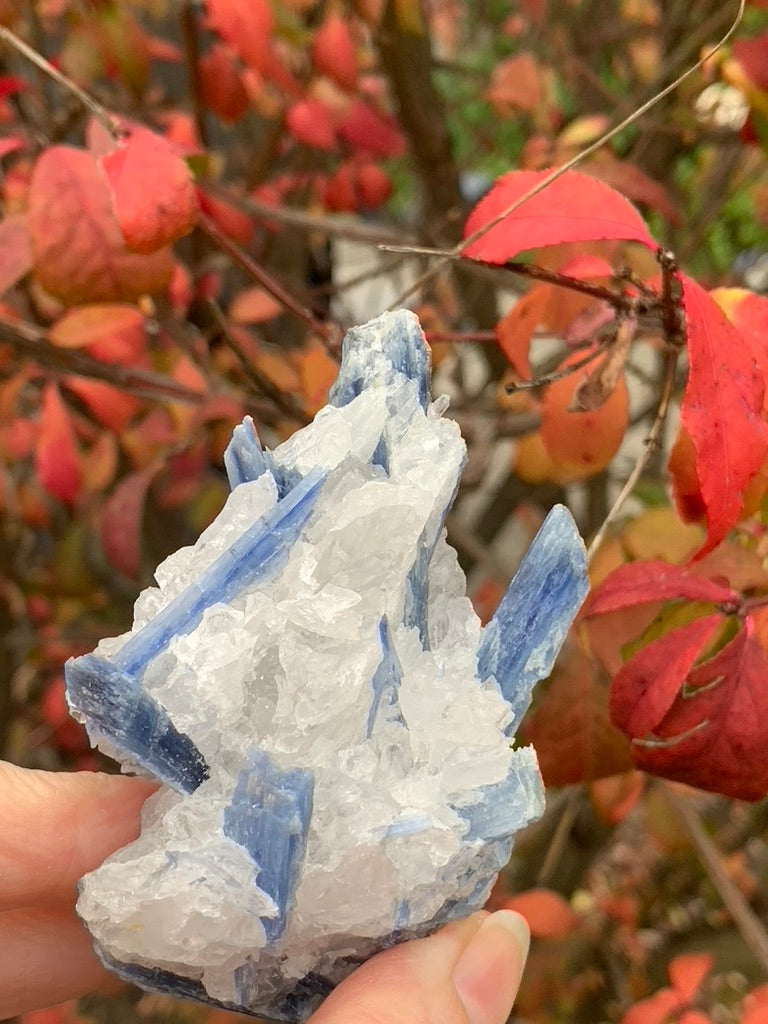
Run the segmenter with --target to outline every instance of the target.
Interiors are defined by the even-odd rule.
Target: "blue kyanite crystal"
[[[145,805],[140,837],[82,880],[78,908],[106,965],[142,986],[297,1024],[358,962],[396,941],[423,934],[482,905],[519,829],[542,812],[543,793],[532,748],[513,749],[509,741],[537,680],[547,674],[586,590],[585,551],[567,510],[552,510],[489,625],[482,629],[466,596],[464,577],[445,539],[444,520],[457,489],[466,450],[455,422],[442,417],[445,402],[430,403],[428,352],[415,316],[400,310],[347,333],[338,381],[315,421],[272,452],[263,449],[250,418],[236,428],[224,460],[232,492],[223,511],[194,547],[177,551],[155,572],[158,585],[139,596],[132,633],[102,642],[94,653],[67,663],[69,704],[98,745],[165,784]]]

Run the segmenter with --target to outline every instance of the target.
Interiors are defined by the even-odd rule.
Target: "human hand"
[[[139,779],[91,773],[61,774],[25,770],[0,762],[0,1021],[34,1008],[49,1006],[94,990],[107,991],[120,983],[100,966],[87,933],[74,911],[77,880],[138,835],[140,807],[156,786]],[[492,915],[482,912],[446,927],[429,938],[401,944],[371,959],[335,989],[307,1024],[504,1024],[515,996],[528,945],[528,929],[523,919],[512,911],[500,911]]]

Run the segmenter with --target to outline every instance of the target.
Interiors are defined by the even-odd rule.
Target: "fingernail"
[[[504,1024],[508,1017],[518,990],[523,966],[529,949],[530,933],[525,919],[514,911],[501,910],[487,917],[459,958],[454,968],[452,978],[455,989],[464,1006],[470,1024]]]

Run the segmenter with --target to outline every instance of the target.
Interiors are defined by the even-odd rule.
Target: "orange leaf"
[[[64,348],[87,348],[92,356],[105,362],[127,365],[135,365],[143,354],[146,342],[143,315],[135,306],[103,303],[84,306],[71,309],[50,327],[48,337],[52,344]]]
[[[197,194],[188,166],[174,151],[168,141],[155,133],[141,128],[131,130],[126,144],[100,158],[99,163],[106,176],[111,192],[114,212],[127,246],[131,251],[148,254],[189,233],[195,224],[199,210]]]
[[[79,453],[70,416],[55,385],[48,382],[43,391],[40,419],[40,427],[36,452],[36,472],[42,485],[48,493],[64,502],[71,503],[77,498],[81,488],[81,474]]]
[[[262,288],[252,287],[237,293],[229,307],[229,315],[232,323],[258,323],[268,321],[279,315],[283,310],[282,305]]]
[[[533,378],[529,358],[529,347],[535,330],[543,320],[552,294],[552,288],[547,285],[540,285],[533,288],[520,298],[502,318],[497,322],[495,331],[499,345],[510,363],[524,381]]]
[[[622,1018],[621,1024],[667,1024],[671,1017],[679,1011],[680,1005],[678,995],[671,989],[665,988],[660,990],[652,996],[637,1003],[628,1010]]]
[[[598,473],[611,462],[623,439],[628,419],[628,394],[623,375],[602,406],[586,412],[569,411],[574,394],[588,372],[585,368],[555,382],[547,387],[541,402],[541,435],[548,452],[560,471],[563,479],[583,479]],[[562,369],[584,358],[585,352],[579,351],[564,359],[557,369]]]
[[[100,432],[83,459],[83,485],[86,490],[101,491],[110,485],[114,478],[118,464],[118,453],[117,442],[113,433]]]
[[[768,984],[753,989],[745,998],[742,1010],[742,1014],[739,1024],[768,1024]]]
[[[34,168],[29,195],[28,225],[35,275],[45,290],[69,304],[126,300],[157,291],[166,285],[172,273],[170,250],[161,250],[147,256],[128,253],[113,214],[107,186],[91,154],[66,146],[54,146],[44,151]]]
[[[23,277],[28,273],[32,266],[32,258],[30,250],[26,219],[23,215],[17,214],[3,219],[0,223],[0,295],[11,288]]]
[[[610,776],[593,781],[589,788],[590,801],[599,819],[610,825],[615,825],[623,821],[636,805],[643,791],[645,778],[641,772],[632,771]]]
[[[679,996],[681,1002],[689,1002],[697,992],[702,982],[713,966],[714,960],[713,956],[707,952],[699,954],[685,954],[677,956],[670,961],[667,968],[671,984]]]
[[[542,106],[543,94],[542,78],[537,61],[530,53],[521,53],[501,61],[495,68],[492,74],[490,88],[484,93],[500,117],[512,117],[517,110],[533,112]]]
[[[318,344],[308,349],[301,357],[300,367],[301,387],[307,403],[307,410],[311,415],[318,411],[326,401],[328,390],[338,374],[338,364],[332,359],[321,345]]]
[[[528,921],[532,936],[540,938],[558,939],[564,937],[573,931],[578,923],[578,918],[567,902],[559,893],[543,888],[538,888],[517,894],[504,901],[503,907],[518,912]]]

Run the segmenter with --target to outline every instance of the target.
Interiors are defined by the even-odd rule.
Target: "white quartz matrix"
[[[191,585],[205,585],[206,571],[244,531],[265,516],[294,483],[319,467],[325,479],[297,539],[289,543],[283,566],[221,602],[210,603],[193,629],[176,634],[138,672],[141,687],[203,756],[209,776],[190,793],[165,785],[145,804],[140,837],[82,880],[78,908],[106,962],[149,987],[188,994],[290,1020],[301,1019],[354,965],[384,945],[424,932],[481,906],[511,847],[511,834],[543,811],[542,789],[532,748],[512,750],[513,712],[495,678],[477,679],[481,626],[465,593],[465,579],[442,528],[466,454],[456,422],[442,417],[447,401],[424,402],[424,370],[398,371],[391,351],[393,330],[422,345],[420,329],[412,314],[399,312],[359,329],[344,357],[363,366],[364,385],[356,397],[340,395],[308,425],[266,457],[273,470],[236,484],[222,512],[194,546],[173,553],[156,571],[157,587],[144,591],[135,604],[134,634]],[[309,780],[311,808],[283,908],[260,887],[260,856],[231,838],[223,826],[240,774],[251,765],[256,751],[279,771]],[[94,654],[107,662],[118,657],[128,635],[103,641]],[[96,739],[132,769],[139,767],[118,741],[97,733]]]

